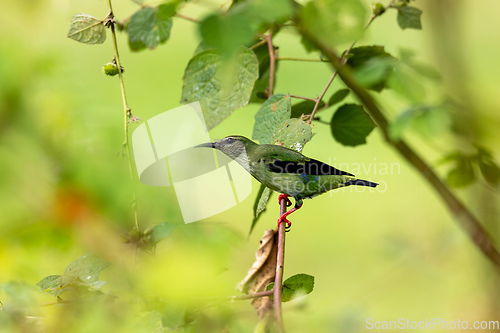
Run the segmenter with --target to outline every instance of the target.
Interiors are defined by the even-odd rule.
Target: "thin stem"
[[[179,13],[176,13],[175,16],[191,22],[199,24],[200,22],[201,24],[201,21],[184,15]]]
[[[329,62],[328,60],[316,59],[299,58],[291,57],[277,57],[276,60],[279,61],[295,61],[312,62]]]
[[[306,100],[312,101],[315,102],[317,101],[317,99],[305,97],[294,95],[290,94],[289,96],[293,98],[301,99]]]
[[[266,43],[268,42],[264,39],[260,41],[253,45],[254,46],[252,46],[248,48],[252,50]]]
[[[282,314],[282,285],[283,281],[284,261],[285,237],[285,222],[281,222],[278,227],[278,249],[276,271],[274,286],[273,290],[275,318],[276,318],[277,329],[279,333],[285,333]],[[283,197],[280,202],[280,217],[287,211],[286,201]]]
[[[428,164],[403,140],[393,140],[389,134],[389,122],[376,102],[369,92],[358,83],[349,69],[343,65],[341,60],[333,50],[313,35],[308,33],[303,26],[299,25],[298,29],[300,33],[310,39],[330,61],[347,87],[353,91],[380,129],[387,143],[400,153],[429,183],[434,189],[454,216],[457,222],[469,236],[472,241],[494,265],[498,268],[500,267],[500,253],[493,244],[492,238],[479,221],[465,205],[451,191]]]
[[[114,14],[113,16],[112,5],[111,0],[108,0],[109,13],[107,17],[110,21],[110,27],[113,39],[114,53],[114,57],[118,71],[123,106],[124,112],[124,140],[123,145],[127,150],[127,156],[129,168],[130,176],[133,182],[134,177],[131,158],[131,154],[130,145],[128,142],[128,126],[129,122],[133,121],[137,122],[140,118],[135,117],[132,115],[130,107],[128,105],[126,96],[125,91],[123,73],[122,73],[117,42],[115,27]],[[139,230],[138,216],[137,212],[135,191],[133,191],[133,206],[135,225],[136,229]]]
[[[270,59],[270,68],[269,81],[269,85],[267,91],[268,98],[269,96],[270,98],[273,94],[274,85],[275,69],[276,54],[272,43],[273,33],[273,29],[271,28],[268,35],[264,36],[268,46],[269,55]]]
[[[227,299],[231,300],[243,300],[257,298],[269,296],[273,295],[274,291],[273,289],[266,291],[258,292],[251,294],[244,295],[232,296]]]
[[[317,110],[320,103],[326,92],[335,78],[337,74],[337,71],[334,71],[333,75],[330,78],[326,85],[321,94],[316,100],[315,102],[316,102],[314,107],[310,116],[309,122],[307,123],[311,124],[314,116]]]
[[[317,111],[319,105],[326,92],[337,75],[338,71],[336,69],[327,83],[321,94],[316,101],[316,103],[310,116],[309,123],[310,124],[311,124],[315,114]],[[353,42],[346,52],[344,54],[341,60],[343,66],[345,64],[347,60],[347,56],[354,46],[356,42]]]

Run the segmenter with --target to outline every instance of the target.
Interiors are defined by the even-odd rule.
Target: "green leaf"
[[[164,222],[163,223],[153,226],[148,233],[150,236],[151,241],[155,244],[171,235],[173,232],[179,225],[178,223]]]
[[[347,97],[350,92],[350,90],[348,89],[340,89],[333,94],[328,101],[329,106],[332,106],[338,103],[339,103]]]
[[[250,235],[259,219],[261,213],[266,210],[266,207],[272,192],[269,188],[261,184],[254,204],[254,218],[251,225],[250,229],[249,234]]]
[[[404,132],[410,128],[412,124],[415,117],[415,113],[414,109],[410,109],[401,113],[396,119],[389,127],[389,135],[392,140],[399,140],[403,136]]]
[[[291,112],[291,118],[299,118],[303,115],[310,115],[312,112],[316,103],[313,101],[305,100],[296,104],[292,105]],[[317,108],[319,109],[325,106],[325,103],[321,100]]]
[[[294,298],[306,295],[312,292],[314,288],[314,277],[310,275],[304,274],[297,274],[283,281],[282,298],[282,302],[287,302],[293,300]],[[274,283],[270,283],[266,288],[267,291],[274,288]]]
[[[134,331],[140,333],[162,333],[163,331],[162,316],[160,312],[154,310],[149,312],[140,319],[135,325]]]
[[[337,109],[331,120],[331,128],[334,138],[341,144],[349,146],[355,146],[366,143],[366,138],[375,127],[375,125],[367,113],[366,113],[361,105],[351,104],[344,104]]]
[[[313,136],[311,125],[305,122],[301,119],[292,118],[294,119],[287,119],[277,126],[272,135],[272,143],[281,145],[287,148],[300,152],[303,150],[305,144],[311,140]]]
[[[67,290],[63,290],[62,281],[62,276],[60,275],[50,275],[39,281],[36,285],[41,288],[42,292],[47,292],[52,295],[54,296],[58,296],[62,293],[66,291]]]
[[[478,162],[481,173],[487,182],[491,185],[497,187],[500,182],[500,167],[494,162],[493,157],[490,152],[482,148],[478,148]]]
[[[397,20],[399,25],[401,29],[411,28],[420,30],[422,29],[421,20],[422,11],[420,9],[406,5],[398,7],[398,13]]]
[[[314,51],[318,51],[318,50],[317,46],[306,37],[305,36],[301,36],[301,41],[300,41],[307,53],[310,53]]]
[[[275,0],[271,1],[267,0],[253,0],[241,3],[240,6],[245,6],[249,7],[246,9],[252,17],[262,23],[271,23],[277,21],[286,21],[289,17],[293,15],[293,9],[290,1],[286,0]]]
[[[134,51],[138,51],[147,48],[152,49],[162,43],[165,43],[169,38],[172,25],[172,18],[175,13],[176,7],[176,3],[172,4],[164,4],[154,8],[150,7],[146,7],[142,8],[133,14],[127,26],[127,31],[129,39],[129,46]]]
[[[446,132],[451,128],[452,120],[451,116],[445,108],[441,106],[433,106],[419,105],[421,106],[416,106],[401,113],[391,125],[389,129],[389,135],[394,140],[399,140],[405,131],[411,128],[418,132],[425,137],[434,136],[438,136]]]
[[[248,19],[244,15],[236,14],[212,14],[204,19],[199,26],[200,32],[204,42],[207,46],[218,49],[225,55],[230,55],[242,45],[248,44],[253,40],[254,30]]]
[[[392,72],[387,81],[387,85],[400,95],[405,98],[414,103],[421,103],[425,99],[426,93],[424,86],[412,75],[408,71],[408,67],[399,65],[395,66]]]
[[[357,79],[361,84],[368,88],[379,92],[386,87],[386,82],[390,76],[397,61],[398,60],[385,51],[383,46],[374,46],[365,46],[353,48],[349,53],[347,57],[347,64],[352,68]]]
[[[72,283],[81,284],[94,289],[99,289],[105,282],[99,280],[100,272],[109,265],[109,264],[102,259],[96,256],[93,252],[89,252],[70,263],[66,268],[62,277],[62,283],[63,285]]]
[[[448,159],[453,159],[455,162],[455,166],[448,172],[446,180],[449,185],[455,187],[464,187],[469,185],[473,183],[476,179],[476,178],[472,163],[472,158],[458,153],[448,156]]]
[[[256,114],[252,137],[254,140],[258,140],[262,144],[270,144],[272,141],[272,135],[276,127],[285,120],[290,118],[291,112],[291,98],[287,95],[281,94],[277,94],[272,96],[265,102],[263,104]]]
[[[422,76],[432,80],[440,80],[441,76],[439,72],[433,67],[427,64],[418,61],[414,59],[416,54],[413,50],[405,49],[404,48],[400,50],[400,55],[399,57],[402,63],[403,63],[412,69],[417,73]]]
[[[254,83],[258,77],[258,63],[254,54],[251,50],[242,47],[232,63],[223,62],[220,53],[216,50],[210,49],[197,54],[191,59],[185,71],[182,95],[182,102],[188,103],[200,101],[205,121],[209,130],[217,125],[234,111],[248,104]]]
[[[341,43],[351,42],[359,39],[363,36],[367,13],[365,6],[358,0],[314,0],[307,3],[302,9],[302,21],[306,28],[310,33],[329,45],[336,47]]]
[[[105,41],[106,37],[106,33],[104,23],[105,22],[87,14],[82,13],[74,16],[69,29],[68,33],[68,37],[82,43],[91,44],[101,44]]]

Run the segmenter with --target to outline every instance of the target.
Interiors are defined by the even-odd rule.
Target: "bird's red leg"
[[[292,205],[292,203],[288,198],[292,196],[282,193],[279,195],[278,202],[280,204],[281,204],[281,200],[284,199],[285,199],[286,203],[287,208],[288,207]]]
[[[295,207],[289,211],[286,212],[279,217],[278,222],[278,228],[280,224],[280,223],[284,222],[288,225],[286,226],[289,227],[291,226],[291,222],[287,220],[286,216],[287,217],[289,215],[302,207],[302,203],[300,206],[296,207]]]

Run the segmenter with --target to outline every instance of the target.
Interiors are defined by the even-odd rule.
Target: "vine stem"
[[[130,176],[133,182],[134,178],[131,158],[131,154],[130,145],[128,141],[128,134],[129,136],[128,126],[130,122],[138,122],[139,118],[132,116],[131,109],[128,105],[125,90],[123,74],[121,69],[121,65],[120,61],[115,28],[114,16],[112,6],[111,0],[108,0],[108,5],[109,11],[107,17],[107,19],[111,20],[110,27],[112,35],[113,40],[114,52],[114,58],[118,69],[118,73],[121,91],[122,100],[124,111],[124,140],[123,145],[127,151],[127,156]],[[138,212],[137,214],[136,198],[135,189],[133,192],[133,207],[135,224],[135,228],[139,231]]]
[[[278,227],[278,244],[277,259],[276,272],[274,286],[273,290],[274,306],[275,315],[278,333],[285,333],[282,314],[282,289],[284,266],[285,233],[285,228],[286,222],[281,222]],[[286,201],[283,197],[280,202],[280,217],[287,211]]]

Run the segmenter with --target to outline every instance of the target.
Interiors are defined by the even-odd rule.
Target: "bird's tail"
[[[355,185],[360,186],[375,187],[379,185],[380,184],[368,181],[359,179],[352,179],[343,184],[345,185],[343,186]]]

